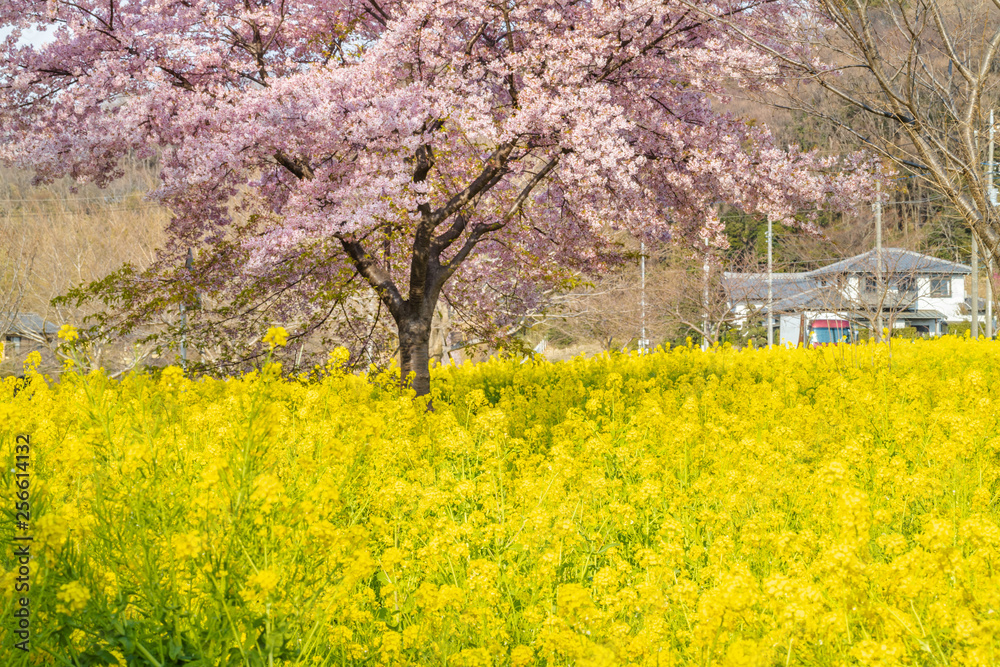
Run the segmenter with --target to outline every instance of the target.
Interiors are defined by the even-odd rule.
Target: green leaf
[[[183,647],[179,641],[175,638],[171,638],[168,642],[167,646],[168,652],[169,657],[173,660],[177,660],[181,656]]]
[[[119,663],[117,658],[109,652],[103,649],[97,651],[84,653],[78,656],[77,660],[81,667],[86,667],[102,665],[118,665]]]
[[[597,555],[600,555],[604,553],[613,547],[618,546],[618,543],[609,543],[609,544],[605,546],[596,552]]]

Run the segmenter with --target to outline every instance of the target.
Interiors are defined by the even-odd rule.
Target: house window
[[[864,278],[864,291],[868,293],[874,293],[878,291],[878,282],[875,275],[871,274],[866,274]]]
[[[950,277],[932,277],[930,280],[930,297],[951,297],[951,281]]]
[[[913,277],[907,276],[899,279],[897,283],[897,290],[901,293],[912,293],[916,291],[916,281]]]

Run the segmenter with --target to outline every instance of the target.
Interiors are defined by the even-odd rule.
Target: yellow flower
[[[67,342],[67,343],[71,343],[79,339],[79,335],[77,329],[73,326],[69,324],[64,324],[59,330],[57,334],[58,338]]]
[[[36,350],[29,353],[23,363],[24,372],[31,372],[38,368],[42,361],[41,353]]]
[[[328,354],[328,365],[331,370],[336,370],[341,368],[350,359],[350,354],[348,350],[342,346],[336,348]]]
[[[170,365],[164,368],[161,373],[160,379],[162,384],[167,387],[174,387],[180,384],[184,379],[184,370],[179,367]]]
[[[263,342],[268,344],[271,350],[277,347],[282,347],[287,344],[288,334],[287,330],[283,327],[279,326],[269,328],[263,340]]]
[[[534,652],[529,646],[519,645],[514,648],[511,652],[511,663],[512,667],[527,667],[534,662]]]
[[[84,609],[91,596],[89,590],[77,581],[73,581],[60,587],[60,589],[56,596],[60,603],[57,606],[57,611],[61,613],[69,614],[78,612]]]
[[[201,537],[196,533],[184,533],[173,536],[171,540],[171,546],[173,547],[175,556],[180,559],[186,559],[196,556],[201,552],[203,545]]]
[[[279,573],[273,569],[266,569],[260,571],[255,574],[248,577],[247,582],[246,590],[250,593],[250,597],[256,599],[263,599],[269,596],[274,589],[277,588],[280,578]]]
[[[281,500],[284,490],[284,486],[280,480],[276,475],[268,473],[259,477],[254,481],[253,488],[251,495],[252,500],[261,502],[260,513],[263,514],[269,511],[273,505],[277,503]]]
[[[949,337],[896,349],[891,369],[875,348],[807,350],[715,348],[704,354],[682,346],[653,355],[608,355],[527,366],[500,357],[477,365],[434,369],[436,412],[369,378],[337,370],[292,380],[268,370],[224,380],[188,378],[175,366],[157,376],[76,375],[64,382],[0,381],[0,422],[23,440],[6,439],[11,502],[24,502],[30,553],[0,567],[0,599],[11,608],[18,576],[45,592],[30,610],[40,627],[54,627],[120,603],[127,619],[150,613],[179,618],[194,638],[222,618],[242,645],[253,644],[258,618],[269,624],[266,642],[318,647],[300,657],[303,664],[342,646],[343,657],[381,667],[436,663],[458,667],[572,665],[808,665],[998,664],[995,638],[1000,634],[1000,506],[995,499],[1000,472],[1000,443],[990,391],[1000,374],[1000,360],[988,343]],[[93,639],[72,631],[33,637],[38,652],[93,649]],[[230,645],[205,660],[225,663]]]

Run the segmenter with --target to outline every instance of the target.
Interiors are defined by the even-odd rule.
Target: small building
[[[947,332],[947,324],[970,320],[965,300],[965,277],[972,272],[969,266],[898,248],[883,248],[880,263],[875,249],[809,272],[771,274],[774,325],[777,330],[776,341],[795,343],[804,338],[802,321],[849,322],[852,329],[869,328],[881,318],[885,326],[897,328],[913,327],[921,334],[933,337]],[[723,284],[729,304],[739,321],[744,321],[752,313],[766,314],[768,299],[768,273],[729,273],[723,275]]]
[[[0,313],[0,330],[5,330],[3,336],[5,352],[10,353],[20,353],[23,345],[29,342],[43,344],[53,340],[59,331],[59,327],[34,313]]]

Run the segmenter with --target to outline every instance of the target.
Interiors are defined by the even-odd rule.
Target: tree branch
[[[358,272],[374,290],[396,320],[402,314],[405,303],[390,275],[381,268],[373,256],[367,252],[359,241],[349,239],[342,235],[335,235]]]

